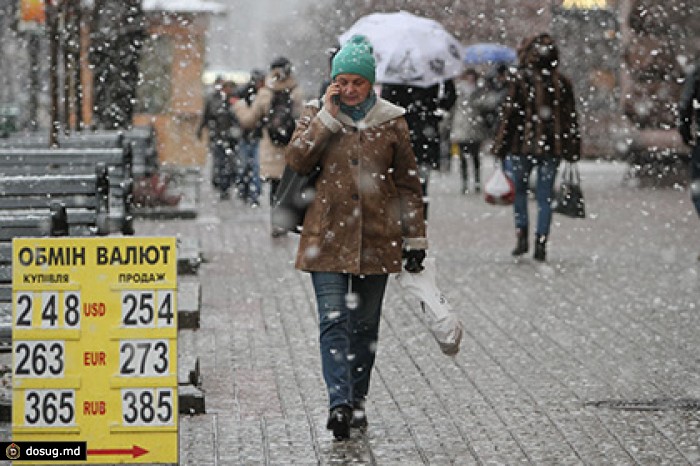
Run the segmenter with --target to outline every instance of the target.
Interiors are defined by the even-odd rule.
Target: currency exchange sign
[[[178,463],[177,350],[177,270],[175,237],[71,238],[16,238],[13,242],[13,384],[12,441],[86,442],[87,463]]]

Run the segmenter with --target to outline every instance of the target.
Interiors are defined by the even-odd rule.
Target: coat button
[[[352,194],[351,198],[353,199],[351,200],[357,201],[359,198],[358,194]]]

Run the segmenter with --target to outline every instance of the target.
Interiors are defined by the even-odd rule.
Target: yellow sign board
[[[603,9],[607,8],[607,0],[564,0],[562,5],[564,8],[579,9]]]
[[[14,238],[13,243],[13,391],[12,436],[15,441],[86,442],[87,463],[178,463],[177,336],[177,263],[175,237],[71,238]]]

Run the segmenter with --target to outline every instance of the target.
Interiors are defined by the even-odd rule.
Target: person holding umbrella
[[[412,146],[417,158],[420,174],[423,195],[426,206],[424,213],[427,221],[428,193],[428,187],[431,170],[439,168],[441,139],[439,126],[443,113],[449,113],[455,103],[457,97],[454,79],[448,79],[443,83],[426,87],[422,87],[409,84],[383,84],[381,94],[383,98],[406,109],[406,120],[409,126]]]
[[[329,407],[327,426],[336,439],[348,439],[351,427],[366,427],[365,404],[376,353],[382,304],[389,274],[400,272],[403,257],[406,261],[404,267],[408,272],[420,272],[426,254],[427,242],[420,182],[403,109],[377,96],[372,87],[375,81],[375,61],[370,44],[360,35],[349,40],[333,58],[331,76],[332,80],[321,100],[313,100],[306,104],[285,154],[287,164],[298,173],[305,174],[320,166],[315,196],[306,212],[296,258],[296,268],[310,273],[317,303],[322,372],[327,388]]]

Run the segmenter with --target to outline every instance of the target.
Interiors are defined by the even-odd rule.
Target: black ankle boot
[[[365,409],[365,405],[364,401],[357,401],[353,403],[352,418],[350,425],[351,428],[365,429],[368,425]]]
[[[527,253],[529,249],[527,229],[517,229],[516,234],[517,240],[515,249],[513,249],[512,254],[514,256],[519,256]]]
[[[330,411],[327,423],[327,429],[332,431],[335,439],[340,440],[348,439],[350,436],[350,425],[352,417],[352,409],[346,405],[341,405],[333,408]]]
[[[535,248],[533,258],[538,261],[543,262],[546,260],[546,247],[547,237],[542,235],[537,235],[535,241]]]

